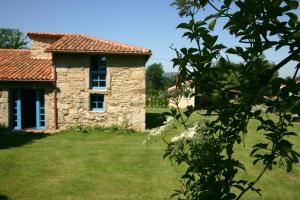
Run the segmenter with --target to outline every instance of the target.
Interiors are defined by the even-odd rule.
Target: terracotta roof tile
[[[3,80],[10,81],[8,80],[19,81],[53,81],[54,79],[51,59],[40,59],[32,58],[30,50],[3,49],[0,49],[0,81]]]
[[[66,35],[69,35],[66,33],[58,33],[42,32],[29,32],[28,31],[27,36],[31,38],[32,37],[43,37],[52,38],[56,38],[58,39]]]
[[[67,52],[88,53],[92,53],[115,54],[129,54],[142,55],[146,55],[151,56],[151,50],[126,44],[107,40],[102,39],[88,36],[79,34],[60,34],[40,33],[31,33],[28,35],[34,35],[42,37],[43,35],[46,37],[50,36],[53,37],[59,37],[60,39],[50,45],[45,51],[52,52]]]

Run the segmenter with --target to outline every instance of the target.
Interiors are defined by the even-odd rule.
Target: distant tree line
[[[166,76],[164,71],[163,66],[161,63],[156,63],[149,65],[146,70],[146,92],[148,95],[153,94],[157,94],[166,92],[168,88],[174,86],[176,83],[176,75]]]
[[[146,106],[149,107],[167,107],[169,103],[167,96],[167,89],[170,87],[174,86],[176,83],[176,74],[167,76],[164,71],[163,66],[161,63],[154,63],[150,65],[149,65],[146,70]]]

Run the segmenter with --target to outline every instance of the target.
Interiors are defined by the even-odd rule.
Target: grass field
[[[102,199],[167,199],[172,192],[179,184],[179,179],[184,169],[183,166],[172,166],[168,160],[161,160],[165,147],[165,143],[157,142],[146,147],[141,143],[145,138],[145,133],[112,133],[96,130],[86,133],[72,131],[50,135],[40,134],[32,134],[10,135],[0,134],[0,199],[29,200],[49,199],[53,200]],[[263,196],[259,197],[253,193],[249,193],[244,199],[276,199],[295,200],[300,198],[300,164],[289,174],[283,169],[276,169],[266,174],[259,184],[263,191]],[[250,131],[246,138],[246,147],[241,146],[236,149],[239,153],[241,160],[245,162],[247,170],[242,176],[253,178],[260,171],[253,167],[248,155],[249,150],[253,144],[260,139],[260,135]],[[160,124],[164,119],[159,115],[162,109],[149,109],[147,113],[147,127],[154,127]],[[300,150],[300,138],[293,139],[298,151]],[[294,128],[298,133],[300,129],[300,123],[296,123]],[[249,126],[251,130],[255,129],[256,124],[252,121]],[[173,135],[182,131],[178,129],[169,134]],[[192,120],[199,119],[196,114]]]

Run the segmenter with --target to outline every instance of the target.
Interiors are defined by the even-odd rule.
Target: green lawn
[[[167,199],[174,188],[179,185],[179,179],[184,167],[171,166],[169,160],[161,160],[165,147],[164,143],[158,142],[145,147],[142,143],[145,137],[145,133],[109,133],[101,131],[94,131],[87,133],[81,133],[77,131],[69,131],[71,132],[48,135],[42,134],[0,135],[0,199],[31,200],[49,199],[53,200],[100,199]],[[259,185],[263,190],[263,197],[259,198],[254,194],[247,195],[245,199],[300,199],[300,164],[289,174],[283,169],[276,169],[272,172],[268,172]],[[240,154],[247,167],[247,171],[243,176],[254,178],[258,171],[252,165],[246,152],[260,137],[251,132],[247,135],[245,148],[241,145],[237,150]],[[147,113],[147,119],[148,127],[153,127],[160,124],[163,120],[158,113],[162,109],[150,109]],[[292,139],[297,145],[298,152],[300,149],[300,138]],[[296,123],[294,128],[300,132],[300,123]],[[250,126],[253,130],[256,122],[251,122]],[[178,128],[172,134],[180,132]],[[193,119],[197,118],[196,114]]]

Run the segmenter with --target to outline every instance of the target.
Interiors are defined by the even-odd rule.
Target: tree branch
[[[294,56],[298,55],[300,52],[300,48],[296,50],[291,54],[275,66],[271,71],[272,75],[273,74],[286,64],[294,58]]]
[[[269,166],[269,165],[270,164],[266,165],[257,178],[256,178],[254,182],[250,183],[248,187],[240,193],[240,194],[237,198],[236,200],[239,200],[244,194],[245,193],[250,189],[258,182],[265,172]]]

